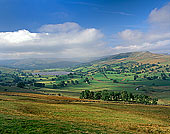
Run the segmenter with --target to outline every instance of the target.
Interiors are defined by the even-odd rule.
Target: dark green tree
[[[77,80],[75,80],[75,84],[79,84],[79,81]]]
[[[97,91],[99,92],[95,92],[94,95],[94,99],[99,100],[101,99],[102,95],[101,96],[101,91]]]
[[[53,84],[53,88],[56,89],[57,87],[57,85],[55,84]]]
[[[17,87],[24,88],[25,87],[25,83],[23,82],[19,82],[18,84],[17,82]]]
[[[122,91],[121,94],[121,99],[124,101],[128,101],[128,95],[127,91]]]
[[[110,99],[110,94],[107,90],[103,90],[102,93],[102,97],[101,98],[102,100],[109,101]]]

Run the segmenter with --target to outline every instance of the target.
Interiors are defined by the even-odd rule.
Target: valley
[[[51,133],[55,132],[60,133],[125,133],[169,133],[170,131],[169,125],[170,101],[170,66],[167,59],[162,60],[163,55],[154,54],[147,52],[136,53],[127,53],[110,56],[82,64],[67,68],[61,68],[28,70],[0,67],[0,114],[1,118],[0,122],[4,125],[0,125],[0,133],[8,133],[26,132],[30,129],[32,133]],[[100,98],[96,96],[100,94],[106,94]],[[151,64],[148,58],[145,57],[153,58]],[[85,95],[84,91],[90,93]],[[86,96],[82,97],[82,93]]]

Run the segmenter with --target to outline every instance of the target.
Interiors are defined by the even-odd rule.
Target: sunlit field
[[[136,104],[126,104],[106,102],[101,101],[95,102],[88,101],[76,99],[66,97],[62,97],[42,95],[26,93],[0,93],[0,124],[0,133],[64,133],[126,133],[139,133],[143,134],[154,133],[162,133],[166,134],[170,132],[170,118],[170,106],[151,106]]]

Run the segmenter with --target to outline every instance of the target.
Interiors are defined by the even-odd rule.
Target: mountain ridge
[[[145,51],[147,52],[132,52],[122,53],[114,55],[109,56],[96,61],[95,62],[95,63],[100,64],[110,64],[119,62],[132,61],[133,61],[141,63],[149,63],[154,64],[159,62],[163,64],[170,64],[170,55],[159,54],[148,52],[150,51]]]
[[[120,62],[125,62],[132,61],[142,63],[147,63],[154,64],[160,62],[158,63],[165,64],[170,64],[170,55],[168,55],[152,53],[148,51],[144,52],[133,52],[121,53],[113,55],[111,55],[103,57],[99,57],[83,58],[75,58],[71,59],[67,58],[36,58],[24,59],[6,60],[0,60],[0,66],[5,67],[15,68],[24,69],[34,70],[35,69],[42,69],[61,68],[65,68],[74,67],[78,65],[85,66],[83,65],[90,64],[112,64]]]

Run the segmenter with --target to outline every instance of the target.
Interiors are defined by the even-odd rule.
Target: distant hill
[[[93,63],[100,64],[111,64],[121,62],[133,61],[141,63],[149,63],[151,64],[160,62],[162,64],[170,64],[170,55],[158,54],[153,53],[146,51],[148,52],[134,52],[122,53],[118,54],[105,57],[95,61],[93,61]]]
[[[82,62],[72,61],[67,61],[64,59],[54,59],[46,58],[48,59],[44,58],[46,59],[25,59],[9,60],[0,60],[0,66],[5,67],[13,68],[26,69],[41,69],[58,68],[63,68],[72,67],[81,63]]]
[[[100,58],[102,57],[75,58],[64,58],[38,58],[25,59],[7,60],[0,60],[0,66],[5,67],[11,68],[28,69],[32,69],[32,70],[37,69],[41,69],[60,68],[64,68],[73,67],[78,65],[83,66],[87,64],[111,64],[120,62],[124,62],[133,61],[141,63],[149,63],[151,64],[160,62],[162,64],[170,64],[170,55],[160,54],[156,54],[149,52],[130,52],[126,53],[122,53],[114,55],[107,56]]]
[[[71,67],[82,64],[83,63],[94,61],[95,60],[100,58],[98,57],[84,57],[80,58],[36,58],[22,59],[18,59],[4,60],[0,60],[0,67],[15,68],[19,69],[34,70],[44,69],[61,68],[66,68]]]

